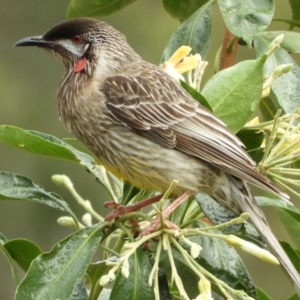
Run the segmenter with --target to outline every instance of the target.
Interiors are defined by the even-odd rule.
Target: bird
[[[144,60],[132,49],[123,34],[105,22],[90,18],[77,18],[57,23],[43,35],[30,37],[19,40],[14,46],[36,46],[50,51],[61,60],[65,67],[65,71],[58,88],[58,108],[60,118],[71,133],[93,152],[107,170],[137,187],[149,189],[164,193],[173,181],[178,179],[178,183],[172,192],[172,196],[180,197],[201,192],[206,193],[223,206],[238,215],[247,211],[251,222],[263,238],[270,250],[277,258],[289,277],[296,291],[300,296],[300,276],[269,227],[265,216],[252,196],[248,183],[252,184],[281,197],[286,197],[274,184],[257,170],[255,164],[245,150],[241,141],[229,131],[225,124],[210,111],[197,102],[183,89],[179,83],[158,66]]]

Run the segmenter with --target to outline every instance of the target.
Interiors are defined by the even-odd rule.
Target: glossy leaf
[[[91,151],[84,146],[80,141],[75,138],[64,138],[61,140],[65,143],[66,143],[79,151],[89,154],[91,154]]]
[[[26,177],[20,175],[4,172],[0,172],[0,200],[21,200],[37,202],[67,213],[76,219],[75,215],[71,210],[66,202],[57,194],[45,191],[42,187],[34,183]]]
[[[271,206],[275,208],[281,209],[285,211],[290,215],[296,220],[300,223],[300,209],[284,200],[279,198],[275,198],[259,197],[255,197],[256,200],[260,207],[261,206]]]
[[[31,263],[36,257],[42,253],[41,249],[34,243],[31,241],[24,239],[13,239],[15,240],[11,240],[4,244],[5,249],[9,252],[11,256],[17,263],[22,269],[25,273],[28,270]]]
[[[121,204],[124,205],[128,204],[128,202],[140,192],[140,189],[139,189],[135,187],[131,184],[127,182],[124,182],[123,189],[123,196]]]
[[[261,288],[257,287],[256,286],[256,290],[258,298],[256,299],[261,300],[274,300],[264,292]]]
[[[105,273],[109,267],[109,266],[106,265],[106,260],[105,260],[103,261],[102,261],[90,264],[86,272],[89,277],[90,281],[89,283],[90,287],[90,292],[89,290],[91,300],[97,300],[98,298],[99,293],[101,292],[101,296],[103,292],[103,287],[99,285],[99,280],[101,276],[105,274]],[[107,300],[110,298],[108,297],[107,296]]]
[[[252,150],[256,149],[260,147],[264,139],[264,134],[261,132],[257,132],[257,130],[245,129],[241,129],[237,134],[238,138],[240,139],[245,146],[245,150],[248,152]]]
[[[271,206],[275,208],[277,213],[279,216],[283,225],[289,234],[291,238],[297,247],[299,250],[300,248],[300,237],[298,233],[299,233],[300,229],[300,209],[299,209],[293,205],[288,203],[285,201],[281,199],[272,199],[265,197],[255,197],[257,202],[262,206]]]
[[[107,185],[104,180],[102,172],[94,158],[87,154],[77,150],[73,147],[53,136],[42,133],[41,132],[24,130],[20,128],[6,125],[2,125],[0,128],[0,142],[19,149],[25,151],[35,154],[62,159],[81,164],[91,173],[94,174],[97,180],[106,190],[113,200],[113,198]]]
[[[104,227],[107,223],[101,223],[78,231],[68,237],[64,240],[56,244],[52,250],[37,257],[32,263],[24,279],[20,284],[17,289],[15,300],[29,300],[33,299],[38,300],[68,299],[71,297],[74,287],[82,278],[101,239]]]
[[[182,22],[185,20],[190,16],[198,9],[205,4],[209,0],[175,0],[177,1],[171,0],[163,0],[163,5],[165,9],[173,18],[177,19]]]
[[[300,249],[300,238],[299,234],[300,230],[300,224],[299,220],[295,219],[291,214],[284,210],[280,209],[276,209],[276,211],[282,223],[289,235],[292,240],[297,248]]]
[[[300,34],[299,32],[281,31],[265,31],[258,35],[258,39],[260,37],[269,44],[272,41],[278,36],[282,34],[284,35],[283,41],[281,42],[280,46],[290,53],[300,53]],[[266,49],[265,47],[262,49]]]
[[[20,280],[20,276],[19,276],[16,264],[8,250],[4,246],[7,241],[6,237],[1,233],[0,234],[0,252],[4,255],[8,262],[9,263],[12,275],[13,278],[16,284],[19,284]]]
[[[164,51],[161,62],[164,62],[168,60],[178,48],[184,45],[192,48],[191,54],[201,53],[200,54],[203,59],[206,55],[210,45],[211,41],[211,17],[212,7],[213,1],[211,0],[200,8],[193,14],[183,23],[177,29],[173,34],[167,46]]]
[[[229,221],[234,218],[236,218],[236,215],[224,207],[219,204],[213,199],[208,195],[203,193],[198,193],[195,195],[195,199],[198,204],[201,208],[204,213],[211,222],[215,224],[221,224]],[[241,229],[242,225],[243,224],[236,224],[238,225],[229,226],[224,229],[227,232],[235,233]]]
[[[272,92],[269,96],[262,99],[261,100],[259,104],[259,108],[260,118],[261,122],[265,121],[269,121],[273,120],[278,110],[279,108],[280,110],[280,105],[279,105],[276,97]]]
[[[219,204],[209,196],[205,194],[197,193],[195,196],[196,201],[201,208],[205,214],[213,224],[219,224],[227,222],[232,219],[238,217],[236,215]],[[249,222],[244,224],[239,224],[227,226],[222,229],[223,234],[234,234],[243,239],[253,243],[257,245],[262,248],[266,247],[260,236],[254,227]]]
[[[292,296],[285,300],[299,300],[299,295],[297,294],[295,294]]]
[[[299,93],[300,89],[300,70],[298,65],[287,51],[283,48],[279,48],[268,58],[265,64],[264,68],[264,72],[268,74],[272,73],[277,66],[284,64],[293,64],[293,69],[289,72],[277,78],[271,87],[273,91],[277,98],[278,102],[283,109],[287,113],[291,113],[300,106],[300,97]],[[258,56],[268,51],[268,46],[272,40],[268,39],[266,36],[260,35],[254,38],[254,45],[256,52]]]
[[[154,299],[153,285],[151,288],[148,284],[148,280],[152,267],[148,254],[142,248],[138,248],[136,252],[129,258],[129,277],[125,278],[120,270],[117,275],[114,283],[110,297],[110,300],[136,300],[145,299],[150,300]]]
[[[88,300],[88,293],[86,288],[83,282],[84,281],[80,281],[76,283],[71,296],[70,300]]]
[[[260,32],[262,32],[270,23],[274,14],[275,7],[272,0],[241,0],[237,1],[233,0],[218,0],[219,6],[224,20],[229,30],[235,35],[242,38],[246,41],[248,45],[251,45],[252,38]]]
[[[295,26],[300,27],[300,20],[292,20],[288,19],[274,18],[273,21],[283,22],[289,24],[293,27]]]
[[[183,259],[181,253],[174,247],[172,247],[172,252],[178,274],[181,279],[185,289],[190,298],[191,299],[195,299],[199,293],[198,287],[198,283],[199,279],[186,263]],[[167,251],[162,251],[161,253],[159,266],[164,270],[164,271],[170,282],[170,279],[172,274],[172,270],[171,268]]]
[[[289,0],[290,5],[292,10],[292,20],[296,21],[297,20],[298,20],[300,24],[300,0]],[[294,26],[290,26],[290,31],[293,27]]]
[[[159,289],[160,300],[171,300],[171,296],[169,291],[169,287],[166,275],[164,271],[160,268],[158,273],[158,277]]]
[[[223,70],[217,73],[207,82],[202,91],[203,95],[212,107],[213,111],[219,118],[225,122],[231,131],[235,133],[239,131],[249,120],[258,106],[261,97],[263,80],[263,66],[267,56],[263,56],[255,60],[250,60],[241,62],[232,67]]]
[[[84,16],[88,17],[89,16],[105,16],[122,9],[126,6],[136,1],[137,0],[113,0],[115,1],[109,0],[71,0],[67,10],[67,18],[83,17]]]
[[[209,110],[212,111],[212,109],[210,105],[201,93],[200,93],[192,87],[185,82],[184,81],[180,81],[181,85],[191,96],[203,106]]]
[[[299,274],[300,270],[300,257],[299,252],[297,252],[293,249],[291,245],[286,242],[282,241],[280,241],[280,243],[283,248],[287,254],[293,264],[298,272]]]

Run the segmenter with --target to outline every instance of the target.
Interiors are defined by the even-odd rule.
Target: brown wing
[[[256,170],[254,162],[242,148],[242,143],[231,133],[227,130],[226,125],[205,108],[201,106],[161,69],[151,69],[152,73],[146,70],[138,76],[129,77],[125,76],[116,76],[107,79],[101,89],[107,98],[107,108],[118,121],[136,131],[145,137],[165,147],[176,149],[210,163],[232,175],[256,185],[270,190],[281,195],[278,189]]]

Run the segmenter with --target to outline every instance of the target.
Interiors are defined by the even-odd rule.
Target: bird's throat
[[[74,72],[77,73],[81,71],[86,67],[87,63],[87,61],[85,57],[84,57],[80,59],[75,63],[74,68]]]

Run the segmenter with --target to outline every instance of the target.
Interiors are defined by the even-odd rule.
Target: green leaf
[[[283,40],[279,46],[283,48],[290,53],[300,53],[300,34],[299,32],[281,31],[265,31],[261,33],[260,33],[257,38],[261,37],[267,44],[267,45],[277,37],[283,34],[284,36]],[[260,52],[267,49],[266,47],[262,47],[262,51],[261,49]]]
[[[105,188],[112,200],[113,198],[109,188],[104,179],[101,169],[95,160],[89,155],[79,151],[55,137],[50,135],[35,131],[27,131],[20,128],[6,125],[2,125],[0,128],[0,142],[19,149],[25,151],[35,154],[47,156],[49,157],[62,159],[81,164],[86,168],[88,172],[94,174],[98,182]],[[108,174],[115,179],[115,182],[120,182],[112,174]]]
[[[212,198],[208,195],[203,193],[198,193],[195,195],[195,199],[198,204],[199,205],[206,216],[212,223],[217,224],[221,224],[229,221],[237,217],[236,216],[236,215],[218,203]],[[230,231],[231,233],[235,233],[241,229],[242,225],[243,224],[237,224],[235,225],[226,227],[225,230],[226,232]]]
[[[161,300],[171,300],[171,296],[170,294],[168,281],[165,272],[164,273],[163,269],[160,268],[158,272],[158,276],[159,292],[160,297],[158,298]]]
[[[19,284],[20,281],[20,277],[17,270],[17,266],[16,266],[15,262],[11,256],[9,252],[4,246],[7,241],[6,237],[1,233],[0,234],[0,253],[1,251],[7,260],[10,266],[13,279],[16,284]]]
[[[112,300],[135,300],[146,299],[148,300],[155,299],[154,296],[153,287],[148,286],[148,280],[152,267],[148,254],[144,249],[138,248],[134,254],[129,258],[129,277],[125,278],[122,274],[121,270],[119,270],[109,299]]]
[[[97,248],[103,233],[103,229],[108,223],[102,223],[81,230],[74,233],[64,240],[56,244],[50,253],[45,253],[37,257],[32,263],[24,279],[20,284],[17,289],[15,300],[39,300],[68,299],[71,297],[75,284],[81,280],[90,262],[93,255]]]
[[[280,199],[272,199],[265,197],[255,197],[256,200],[260,206],[271,206],[275,208],[278,215],[281,220],[282,223],[285,228],[298,249],[300,249],[300,238],[299,234],[300,230],[300,209],[291,204],[287,203],[287,201]]]
[[[121,204],[124,205],[128,204],[128,202],[140,192],[140,189],[139,189],[135,187],[131,184],[127,182],[124,182],[123,189],[123,196]]]
[[[242,38],[246,41],[248,45],[251,45],[252,40],[253,36],[257,35],[258,33],[263,31],[270,23],[274,14],[275,7],[272,0],[241,0],[237,1],[233,0],[218,0],[219,6],[224,20],[229,30],[235,35]]]
[[[78,150],[78,151],[90,154],[91,153],[90,150],[85,147],[80,141],[75,138],[63,138],[62,141],[67,144]]]
[[[198,285],[199,279],[192,270],[182,257],[181,253],[174,247],[172,247],[172,253],[175,263],[178,274],[181,279],[185,289],[190,298],[192,299],[196,298],[199,293]],[[164,270],[164,271],[169,280],[169,282],[172,275],[172,270],[171,268],[167,251],[162,251],[161,253],[159,266]]]
[[[300,249],[300,238],[299,234],[300,230],[300,224],[299,220],[295,219],[291,214],[284,210],[280,209],[276,209],[276,211],[282,223],[289,235],[292,240],[298,249]]]
[[[264,134],[261,132],[257,132],[257,130],[250,129],[244,128],[246,129],[241,129],[237,134],[237,136],[242,142],[245,146],[247,152],[249,151],[254,150],[260,147],[264,139]]]
[[[295,26],[300,27],[300,20],[294,20],[286,19],[278,18],[274,18],[273,21],[283,22],[291,25],[294,27]]]
[[[261,288],[257,287],[256,286],[256,290],[258,298],[256,299],[261,300],[274,300],[264,292]]]
[[[300,257],[299,253],[296,252],[291,246],[291,245],[286,242],[282,241],[280,241],[280,243],[282,247],[285,251],[293,264],[298,272],[299,274],[300,270]]]
[[[278,198],[259,197],[255,197],[256,200],[259,206],[271,206],[275,208],[281,209],[285,211],[290,215],[296,220],[299,222],[300,222],[300,209],[299,209],[295,206],[282,199]]]
[[[268,74],[272,73],[277,66],[284,64],[293,64],[293,69],[289,72],[277,78],[275,82],[271,85],[272,90],[276,96],[279,104],[283,109],[286,113],[291,113],[300,106],[300,98],[299,94],[300,86],[300,70],[298,65],[285,49],[279,48],[268,58],[265,64],[264,68],[264,72]],[[258,56],[268,51],[268,46],[272,40],[268,39],[266,36],[260,35],[253,39],[255,49]]]
[[[212,107],[214,114],[224,121],[232,132],[236,133],[245,125],[256,109],[259,103],[261,97],[263,80],[263,66],[266,59],[265,54],[256,60],[250,60],[241,62],[232,67],[223,70],[217,73],[207,82],[202,91],[203,95]]]
[[[105,16],[122,9],[128,5],[136,1],[137,0],[71,0],[67,10],[67,18],[71,18],[87,16]]]
[[[31,241],[24,239],[13,239],[15,240],[11,240],[4,244],[5,249],[9,252],[11,256],[17,263],[22,269],[23,271],[27,272],[31,263],[36,257],[42,253],[41,249],[34,243]]]
[[[185,82],[184,81],[180,81],[182,87],[196,100],[203,106],[212,112],[212,109],[210,105],[201,93],[200,93],[195,89],[189,85]]]
[[[292,296],[285,300],[299,300],[299,295],[297,294],[295,294]]]
[[[163,0],[163,5],[165,9],[173,18],[177,19],[182,22],[192,15],[195,11],[209,1],[207,0],[176,0],[178,1],[170,0]]]
[[[261,100],[259,104],[259,110],[260,116],[262,121],[269,121],[273,120],[278,110],[281,108],[279,104],[278,103],[276,96],[272,93],[270,95],[262,99]]]
[[[103,292],[103,287],[99,285],[99,278],[106,273],[106,272],[109,267],[109,266],[106,265],[106,260],[104,261],[99,262],[91,264],[90,264],[87,270],[87,273],[90,279],[90,295],[91,295],[90,299],[98,299],[98,296],[101,291]]]
[[[297,26],[300,27],[300,0],[289,0],[292,11],[292,19],[293,21],[297,21],[298,19],[299,24],[295,26]],[[290,26],[289,30],[292,30],[294,26]]]
[[[67,213],[71,216],[76,220],[76,218],[74,214],[71,210],[66,202],[57,194],[45,191],[41,186],[37,185],[30,180],[26,177],[20,175],[4,172],[0,172],[0,200],[21,200],[37,202]]]
[[[260,147],[263,141],[264,137],[264,133],[249,129],[245,128],[246,129],[241,129],[237,134],[238,138],[242,141],[245,146],[245,148],[248,153],[254,161],[258,164],[262,159],[264,152],[263,148]]]
[[[161,62],[167,61],[174,53],[178,48],[184,45],[186,46],[190,46],[192,49],[191,53],[193,54],[200,53],[201,57],[204,58],[209,48],[211,41],[211,19],[212,5],[214,1],[210,0],[209,2],[204,5],[193,14],[183,23],[177,29],[173,34],[168,44],[163,53],[162,57]]]
[[[84,281],[80,281],[76,283],[70,299],[71,300],[88,300],[88,293],[86,288],[83,282]]]

